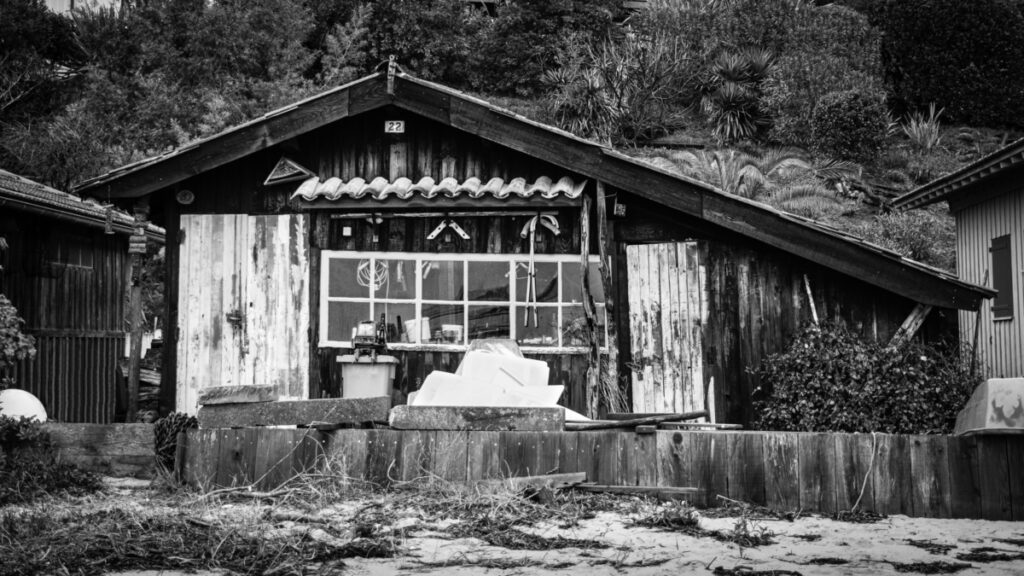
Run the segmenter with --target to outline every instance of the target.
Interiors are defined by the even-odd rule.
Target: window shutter
[[[990,250],[992,261],[992,268],[993,288],[999,292],[993,301],[992,309],[994,318],[1009,318],[1013,316],[1013,277],[1010,235],[993,238]]]

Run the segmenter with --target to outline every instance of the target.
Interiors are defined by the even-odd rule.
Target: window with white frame
[[[531,263],[530,256],[521,254],[449,254],[325,251],[322,255],[320,347],[350,347],[356,326],[361,322],[385,318],[389,344],[395,347],[433,345],[461,347],[479,338],[513,338],[523,347],[533,347],[570,349],[588,346],[588,334],[582,300],[582,281],[579,255],[535,255]],[[598,329],[601,347],[606,343],[606,316],[597,256],[591,256],[589,268],[590,286],[597,308]]]

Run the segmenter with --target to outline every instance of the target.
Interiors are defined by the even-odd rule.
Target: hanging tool
[[[527,270],[526,303],[528,310],[532,308],[533,325],[535,329],[538,325],[538,321],[536,276],[535,255],[536,233],[538,222],[557,236],[561,234],[557,219],[551,214],[538,214],[529,220],[524,226],[521,233],[522,238],[529,238],[529,258]],[[524,315],[523,326],[528,326],[529,313]]]
[[[455,221],[447,217],[427,236],[427,240],[433,240],[443,231],[447,228],[449,228],[455,232],[464,240],[469,240],[470,238],[469,234],[464,231]]]

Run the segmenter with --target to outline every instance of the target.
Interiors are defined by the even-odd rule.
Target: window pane
[[[407,323],[415,318],[415,304],[411,302],[404,303],[386,302],[377,301],[374,307],[374,319],[379,320],[382,313],[384,314],[387,333],[388,342],[410,342],[409,335],[406,331],[407,326],[413,326]]]
[[[374,284],[375,290],[375,297],[381,299],[400,299],[411,300],[415,298],[415,261],[402,259],[388,260],[379,259],[375,268],[377,275]]]
[[[332,341],[351,341],[356,327],[360,322],[372,319],[368,303],[336,302],[329,302],[328,307],[328,339]]]
[[[354,259],[337,259],[331,258],[329,262],[329,279],[328,296],[333,297],[354,297],[369,298],[369,293],[368,287],[369,259],[358,260]],[[365,281],[359,282],[360,270]]]
[[[469,306],[469,332],[468,337],[470,341],[483,338],[510,338],[509,311],[509,306]]]
[[[524,261],[516,263],[517,295],[517,301],[522,302],[532,301],[553,303],[558,301],[558,263],[552,262],[535,262],[535,298],[528,298],[528,288],[532,289],[530,285],[528,272],[529,268],[529,263]]]
[[[510,288],[509,275],[509,262],[468,262],[468,269],[469,301],[509,301]]]
[[[438,261],[424,259],[421,266],[422,288],[422,299],[427,300],[440,300],[463,301],[463,261]]]
[[[569,303],[582,303],[582,280],[580,272],[580,264],[576,262],[562,262],[562,301]],[[591,262],[588,268],[591,293],[595,303],[604,303],[604,292],[597,262]]]
[[[422,304],[423,316],[421,328],[424,342],[443,344],[463,344],[464,310],[462,305],[434,304]]]
[[[535,307],[517,307],[517,333],[519,342],[525,346],[558,346],[558,307]],[[534,319],[534,310],[536,310],[536,326]]]
[[[563,317],[562,332],[563,346],[588,346],[590,342],[586,320],[582,306],[564,306],[563,311]],[[600,346],[606,346],[605,327],[606,319],[604,305],[597,306],[596,316],[598,337]]]

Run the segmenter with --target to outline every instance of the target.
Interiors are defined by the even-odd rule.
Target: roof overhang
[[[1005,171],[1024,164],[1024,138],[954,172],[936,179],[895,199],[892,203],[894,207],[905,209],[916,208],[948,199],[966,188],[985,183]]]
[[[730,195],[702,182],[673,174],[605,146],[520,116],[453,89],[399,73],[390,84],[381,72],[268,114],[247,123],[169,153],[112,171],[82,184],[78,190],[111,198],[129,198],[143,196],[173,186],[187,179],[328,124],[389,105],[403,109],[536,158],[580,176],[602,182],[667,207],[921,303],[947,308],[976,309],[982,300],[994,296],[994,291],[958,280],[954,275],[904,258],[899,255],[856,238],[756,202]]]

